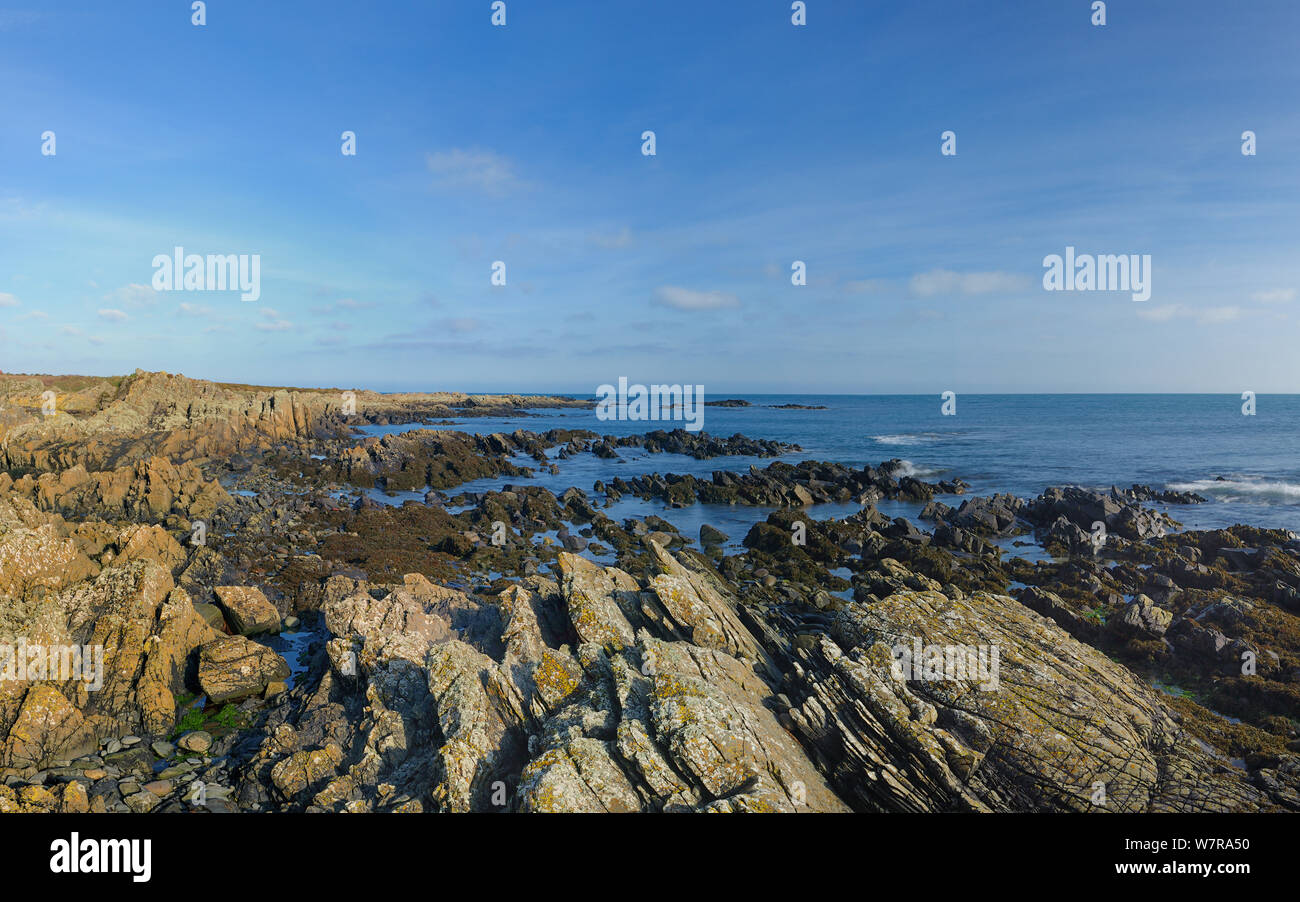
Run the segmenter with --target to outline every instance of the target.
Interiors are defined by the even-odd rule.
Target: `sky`
[[[210,0],[200,27],[187,0],[0,3],[0,371],[111,375],[141,368],[242,383],[407,390],[566,391],[588,394],[617,381],[702,384],[709,396],[748,392],[1300,392],[1300,5],[1291,0],[1113,0],[1096,27],[1090,0],[806,0],[806,25],[794,26],[789,0],[506,0],[506,25],[493,26],[490,0],[334,2]],[[1045,257],[1077,253],[1151,255],[1151,299],[1141,303],[1122,291],[1044,291]],[[154,290],[155,257],[185,253],[258,255],[261,296],[250,303],[238,291]],[[806,285],[791,284],[794,261],[805,263]],[[1241,153],[1246,130],[1256,133],[1256,154]],[[343,154],[343,132],[354,132],[356,155]],[[955,133],[956,155],[942,153],[945,131]],[[655,133],[655,155],[643,154],[644,131]],[[504,263],[505,285],[491,283],[495,262]]]

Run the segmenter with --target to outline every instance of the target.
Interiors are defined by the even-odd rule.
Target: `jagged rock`
[[[1173,614],[1156,606],[1150,598],[1144,595],[1139,595],[1125,609],[1121,615],[1109,619],[1107,623],[1108,628],[1123,635],[1146,639],[1158,639],[1165,634],[1173,620]]]
[[[93,747],[94,737],[80,712],[54,686],[38,683],[28,688],[16,719],[8,731],[4,747],[3,764],[8,767],[42,767],[75,749]]]
[[[796,665],[796,704],[790,713],[800,733],[823,748],[825,759],[836,762],[831,781],[866,808],[890,810],[1092,810],[1096,784],[1104,786],[1109,811],[1246,810],[1267,806],[1267,800],[1241,777],[1220,772],[1200,747],[1182,732],[1161,700],[1127,670],[1007,597],[980,592],[956,601],[936,592],[899,592],[871,605],[853,604],[838,614],[831,637],[823,637]],[[996,676],[975,678],[951,669],[962,657],[941,658],[949,669],[928,673],[899,668],[898,644],[907,649],[911,637],[923,638],[925,647],[946,650],[998,649]]]
[[[284,679],[290,675],[289,666],[282,657],[271,650],[241,636],[229,636],[210,641],[199,649],[198,681],[211,702],[216,703],[262,694],[270,683]]]
[[[607,570],[585,559],[569,553],[560,553],[559,558],[561,582],[573,627],[580,640],[616,649],[630,645],[635,641],[633,631],[613,595],[619,587]],[[640,588],[633,582],[631,589]]]
[[[1050,488],[1023,509],[1023,516],[1043,527],[1061,517],[1089,534],[1095,522],[1104,522],[1107,531],[1131,540],[1138,540],[1165,535],[1175,530],[1178,524],[1164,514],[1144,508],[1138,503],[1113,490],[1109,493],[1096,492],[1076,487]]]

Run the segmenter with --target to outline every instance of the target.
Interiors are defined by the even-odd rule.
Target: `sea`
[[[1140,485],[1200,493],[1208,502],[1196,505],[1150,505],[1167,512],[1187,529],[1215,529],[1239,523],[1300,531],[1300,395],[1257,395],[1251,405],[1239,395],[1152,394],[1148,395],[1087,394],[959,395],[948,409],[939,395],[815,395],[737,394],[722,396],[747,401],[750,407],[706,407],[702,429],[720,437],[734,434],[798,444],[802,449],[775,459],[793,462],[813,458],[858,467],[897,458],[908,462],[910,472],[925,482],[963,478],[973,496],[1005,492],[1032,499],[1049,486],[1073,485],[1099,489]],[[721,457],[701,461],[685,456],[619,448],[620,460],[605,460],[589,454],[554,462],[559,473],[550,473],[525,456],[517,462],[538,469],[531,481],[510,477],[475,480],[448,492],[481,492],[511,484],[537,484],[558,493],[572,485],[590,492],[595,481],[648,473],[690,473],[707,478],[714,470],[742,471],[771,464],[773,458]],[[450,429],[473,433],[582,429],[617,436],[685,426],[683,420],[601,420],[594,409],[540,409],[505,418],[464,418],[449,426],[368,426],[360,431],[373,436],[420,428]],[[765,518],[769,510],[699,505],[665,511],[659,503],[624,498],[605,511],[615,519],[656,513],[690,535],[706,522],[731,535],[733,548],[752,524]],[[808,513],[818,519],[846,516],[860,509],[854,503],[813,506]],[[915,519],[921,506],[903,502],[877,504],[887,514]],[[422,493],[373,494],[389,504],[422,497]],[[592,397],[587,394],[530,391],[525,393]],[[958,505],[960,496],[940,499]]]

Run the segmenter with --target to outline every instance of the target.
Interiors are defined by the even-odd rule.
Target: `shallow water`
[[[1211,500],[1205,505],[1155,505],[1189,528],[1215,528],[1240,523],[1300,530],[1300,395],[1259,395],[1254,416],[1243,416],[1238,395],[960,395],[955,416],[943,416],[938,393],[932,396],[736,395],[757,405],[749,408],[706,408],[703,428],[716,436],[734,434],[797,443],[804,449],[781,460],[824,459],[858,467],[896,457],[908,460],[920,479],[963,478],[975,495],[1002,492],[1033,498],[1048,486],[1072,484],[1096,488],[1140,484],[1200,493]],[[707,475],[717,469],[742,470],[772,462],[743,457],[699,461],[679,455],[648,455],[640,449],[620,449],[621,461],[606,461],[589,454],[561,463],[561,475],[539,474],[535,483],[559,492],[573,484],[588,491],[595,480],[657,471]],[[598,420],[595,409],[536,409],[529,416],[462,419],[452,426],[422,427],[482,433],[573,428],[620,436],[683,426],[681,421]],[[776,410],[770,404],[826,405],[827,410]],[[364,427],[371,436],[401,432],[412,426]],[[496,487],[482,480],[464,487],[473,491]]]

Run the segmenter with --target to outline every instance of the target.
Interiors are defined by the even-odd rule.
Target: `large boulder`
[[[214,588],[215,594],[219,603],[226,613],[226,618],[234,632],[241,635],[252,635],[265,632],[278,632],[280,628],[280,618],[277,610],[259,589],[254,587],[222,586]]]
[[[263,693],[269,684],[285,680],[290,675],[290,669],[284,658],[270,649],[241,636],[228,636],[206,643],[199,651],[198,680],[209,701],[215,703],[239,699]]]

